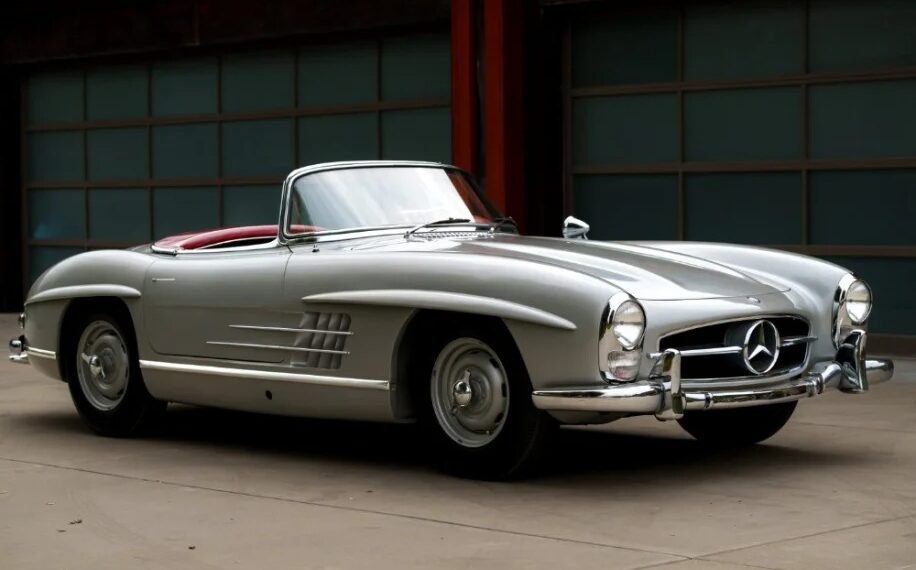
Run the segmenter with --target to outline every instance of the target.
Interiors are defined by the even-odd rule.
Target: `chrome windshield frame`
[[[366,168],[429,168],[457,172],[465,177],[475,193],[485,206],[495,214],[502,215],[481,190],[473,176],[465,170],[449,164],[421,161],[407,161],[382,160],[378,161],[352,161],[321,163],[294,170],[287,176],[283,184],[281,198],[281,206],[278,227],[278,245],[286,245],[296,242],[336,241],[379,233],[383,235],[400,232],[405,228],[410,228],[417,224],[402,224],[329,230],[304,234],[289,234],[288,227],[290,212],[291,192],[297,180],[308,175],[327,171]],[[478,227],[481,225],[471,222],[466,225]]]

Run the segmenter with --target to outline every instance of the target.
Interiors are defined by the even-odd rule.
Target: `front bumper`
[[[636,414],[654,414],[661,420],[679,419],[688,410],[698,410],[743,407],[792,401],[819,395],[829,388],[835,388],[848,393],[862,393],[868,391],[869,385],[891,380],[895,366],[891,360],[865,359],[866,332],[857,330],[852,332],[840,347],[833,361],[819,363],[810,371],[793,378],[775,383],[762,381],[760,385],[748,386],[735,386],[723,381],[720,388],[712,389],[692,390],[682,385],[680,375],[680,353],[672,348],[658,355],[655,375],[649,379],[597,388],[593,387],[534,391],[532,397],[536,408],[551,411],[597,412]]]

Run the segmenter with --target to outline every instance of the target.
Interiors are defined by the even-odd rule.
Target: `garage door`
[[[450,162],[450,61],[448,36],[393,37],[344,45],[328,45],[74,69],[36,73],[26,81],[24,143],[26,224],[28,233],[25,275],[28,284],[53,263],[86,249],[125,247],[183,231],[229,225],[277,223],[281,179],[294,167],[331,160],[406,158]]]
[[[607,2],[568,8],[565,47],[566,204],[569,211],[590,222],[596,239],[688,239],[768,245],[821,256],[851,268],[872,283],[878,303],[872,321],[873,331],[898,335],[916,335],[916,222],[916,3],[904,0],[869,1],[791,1],[687,3],[632,12],[617,11]]]

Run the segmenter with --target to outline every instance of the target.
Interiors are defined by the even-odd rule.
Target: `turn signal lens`
[[[635,379],[638,373],[641,355],[641,351],[628,350],[630,351],[611,351],[608,355],[608,370],[612,377],[621,381],[631,381]]]

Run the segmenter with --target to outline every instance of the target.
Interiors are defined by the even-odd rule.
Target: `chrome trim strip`
[[[142,369],[193,374],[199,374],[244,379],[292,382],[324,386],[381,390],[389,391],[390,383],[386,380],[363,379],[272,371],[244,369],[205,365],[186,364],[156,361],[140,360],[139,364]]]
[[[305,333],[323,334],[345,336],[350,336],[354,334],[352,331],[333,331],[317,329],[309,329],[267,326],[243,325],[230,324],[229,328],[246,330],[250,330],[274,332]]]
[[[785,347],[797,345],[802,344],[812,343],[817,340],[817,336],[794,336],[790,337],[785,337],[781,339],[780,348]]]
[[[56,353],[53,351],[45,350],[36,348],[32,346],[28,346],[27,353],[31,356],[52,360],[56,360]]]
[[[142,294],[138,290],[127,286],[114,284],[99,284],[95,285],[84,285],[66,286],[49,289],[38,293],[25,301],[26,305],[35,303],[76,298],[106,296],[112,296],[124,298],[140,298]]]
[[[233,347],[289,351],[298,352],[319,353],[330,354],[349,355],[350,351],[310,348],[275,345],[268,345],[253,343],[234,342],[222,341],[207,341],[206,344],[211,345]]]
[[[697,356],[704,356],[730,354],[738,354],[742,352],[742,347],[738,346],[724,346],[722,347],[717,347],[698,349],[688,349],[679,351],[682,357]],[[780,344],[780,348],[815,342],[818,338],[814,336],[796,336],[794,337],[785,337]],[[656,358],[662,354],[660,351],[647,355],[651,358]]]
[[[740,346],[724,346],[722,347],[717,347],[697,349],[693,349],[681,350],[679,351],[682,357],[696,356],[705,356],[729,354],[740,354],[744,349]]]
[[[576,330],[576,326],[573,322],[554,314],[533,307],[496,298],[452,292],[414,289],[377,289],[334,292],[310,295],[302,298],[305,303],[358,304],[460,311],[512,319],[570,331]]]

